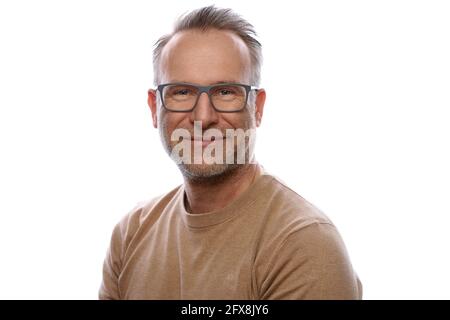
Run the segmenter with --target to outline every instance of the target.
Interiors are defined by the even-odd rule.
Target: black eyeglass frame
[[[259,88],[249,85],[238,83],[231,83],[233,82],[225,83],[220,83],[208,86],[202,86],[190,83],[180,82],[171,83],[161,84],[157,86],[157,91],[159,91],[163,107],[168,111],[173,112],[192,112],[195,108],[202,93],[205,92],[208,96],[211,104],[213,108],[216,112],[227,113],[233,113],[242,111],[247,105],[249,94],[252,90],[258,91]],[[227,85],[231,85],[240,86],[244,88],[246,92],[245,102],[242,108],[235,110],[228,111],[217,109],[212,101],[211,94],[211,89],[222,86],[226,86]],[[194,87],[199,90],[196,101],[191,109],[183,110],[175,110],[168,108],[165,104],[163,96],[163,89],[170,85],[186,85]]]

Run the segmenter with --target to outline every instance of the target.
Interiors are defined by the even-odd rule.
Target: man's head
[[[260,81],[261,53],[261,44],[253,37],[255,33],[252,26],[229,9],[220,9],[210,6],[193,11],[179,20],[171,34],[164,36],[157,41],[154,53],[154,79],[155,85],[174,83],[186,83],[202,86],[208,86],[224,82],[241,84],[249,86],[258,86]],[[168,87],[174,90],[149,90],[148,102],[152,112],[153,125],[159,129],[163,146],[172,157],[174,148],[180,141],[172,141],[172,134],[178,129],[185,129],[194,140],[194,132],[199,123],[202,130],[214,129],[223,134],[224,140],[217,139],[209,144],[200,142],[189,141],[193,151],[196,144],[200,144],[200,151],[220,143],[222,148],[215,149],[213,153],[223,149],[224,163],[207,163],[203,160],[199,163],[178,163],[183,175],[193,179],[207,179],[218,177],[234,170],[240,165],[225,160],[231,129],[253,130],[260,125],[265,99],[265,91],[261,89],[255,91],[247,87],[247,91],[242,89],[235,93],[224,87],[217,87],[204,94],[189,88]],[[244,146],[231,136],[233,157],[234,161],[240,148],[245,148],[247,163],[254,160],[247,142]],[[187,100],[191,94],[196,107],[186,112],[175,112],[166,106],[179,106],[181,99]],[[220,112],[220,106],[237,105],[246,101],[246,105],[235,112]]]

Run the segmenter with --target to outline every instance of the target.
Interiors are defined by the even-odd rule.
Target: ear
[[[154,128],[157,128],[157,91],[153,89],[149,89],[148,92],[148,104],[150,108],[152,116],[153,124]]]
[[[266,93],[264,89],[258,89],[256,93],[255,104],[255,113],[256,125],[258,128],[261,124],[263,113],[265,102],[266,97]]]

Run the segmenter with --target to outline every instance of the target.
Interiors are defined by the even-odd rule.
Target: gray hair
[[[164,47],[175,34],[181,31],[196,29],[204,32],[210,29],[225,30],[233,32],[242,39],[249,49],[251,61],[251,85],[260,86],[262,55],[261,43],[255,38],[257,34],[253,26],[247,21],[230,9],[221,9],[217,8],[212,5],[192,11],[186,15],[179,18],[175,23],[172,33],[165,35],[158,39],[154,45],[153,56],[154,85],[158,85],[160,80],[160,69],[159,71],[161,53]]]

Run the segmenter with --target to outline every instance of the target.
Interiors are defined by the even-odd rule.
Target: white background
[[[231,1],[214,1],[219,7],[231,7],[255,25],[263,45],[264,59],[262,86],[268,91],[262,127],[258,130],[257,155],[260,163],[325,212],[337,225],[346,243],[352,262],[364,285],[364,299],[450,299],[450,274],[450,205],[449,201],[450,181],[449,121],[450,93],[450,6],[448,1]],[[96,299],[101,279],[101,268],[113,227],[138,201],[148,199],[172,189],[182,181],[178,171],[161,147],[157,131],[153,129],[145,94],[152,85],[151,57],[153,44],[159,36],[169,32],[175,18],[184,12],[213,2],[197,1],[1,1],[0,5],[0,298],[48,299]]]

